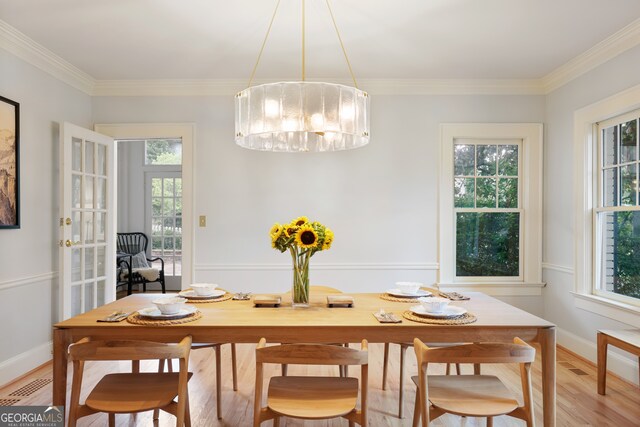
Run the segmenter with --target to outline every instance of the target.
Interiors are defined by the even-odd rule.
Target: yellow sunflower
[[[281,224],[277,223],[275,223],[272,227],[269,232],[270,235],[274,241],[281,235],[284,230],[284,228]]]
[[[313,248],[317,245],[318,239],[318,235],[311,225],[305,224],[300,227],[297,232],[295,236],[295,240],[297,245],[302,248],[306,249]]]
[[[330,248],[334,238],[334,234],[329,228],[325,228],[325,236],[322,247],[322,250],[326,250]]]
[[[291,225],[295,225],[295,226],[299,227],[309,222],[308,218],[305,216],[300,216],[291,222]]]

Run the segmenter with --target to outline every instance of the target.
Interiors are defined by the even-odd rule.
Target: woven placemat
[[[477,317],[473,314],[468,312],[454,318],[433,318],[422,316],[417,315],[412,312],[408,310],[402,313],[403,317],[409,320],[421,323],[441,325],[459,325],[472,323],[476,321]]]
[[[127,318],[127,322],[134,324],[141,325],[157,326],[174,325],[186,323],[191,322],[197,320],[202,317],[202,313],[199,310],[188,316],[183,318],[170,320],[154,319],[150,319],[141,317],[138,312],[133,313]]]
[[[381,299],[395,302],[410,303],[419,304],[419,302],[418,297],[399,297],[386,293],[384,293],[380,295]]]
[[[224,301],[228,300],[233,298],[233,294],[227,293],[226,294],[220,297],[204,299],[192,299],[188,297],[183,297],[186,298],[188,303],[192,304],[193,303],[212,303]]]

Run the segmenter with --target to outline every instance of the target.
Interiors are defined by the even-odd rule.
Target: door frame
[[[181,287],[186,290],[193,281],[194,269],[193,257],[195,242],[195,219],[194,215],[195,198],[194,183],[195,165],[194,161],[195,145],[195,123],[127,123],[125,124],[98,124],[94,126],[95,131],[112,137],[116,140],[166,138],[182,138],[182,161],[183,221],[182,274]],[[116,192],[117,190],[117,174],[116,176]]]

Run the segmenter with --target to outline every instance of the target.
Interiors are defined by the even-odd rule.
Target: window
[[[455,244],[455,277],[520,277],[520,222],[521,212],[519,208],[518,187],[520,181],[519,172],[519,151],[520,141],[514,141],[489,144],[483,140],[466,140],[456,139],[454,143],[454,184]]]
[[[634,292],[631,263],[637,264],[636,252],[638,248],[638,198],[637,189],[638,147],[638,125],[637,120],[640,116],[640,84],[576,111],[574,115],[574,169],[576,178],[575,185],[575,303],[576,307],[640,328],[640,298],[628,295]],[[635,144],[633,138],[633,126],[635,126]],[[632,251],[628,250],[630,245],[635,246]]]
[[[640,110],[638,110],[597,124],[597,174],[594,174],[595,182],[594,232],[596,269],[594,285],[594,294],[634,304],[640,303],[640,210],[638,194],[638,140]]]
[[[180,137],[176,139],[149,139],[145,141],[145,165],[182,165],[182,141]]]
[[[503,295],[539,295],[541,285],[542,128],[541,124],[442,124],[441,130],[440,233],[439,285],[446,287],[483,287],[483,291]]]
[[[169,173],[156,174],[150,173],[149,177],[151,190],[151,258],[161,257],[165,262],[165,276],[181,276],[182,234],[182,179],[179,173]]]

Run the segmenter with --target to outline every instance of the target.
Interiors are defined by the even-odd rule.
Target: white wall
[[[21,228],[16,230],[0,230],[0,326],[0,385],[50,359],[50,347],[52,323],[57,320],[58,220],[58,122],[68,121],[83,126],[90,126],[91,110],[90,97],[71,87],[0,49],[0,94],[20,103],[20,182]]]
[[[253,152],[239,148],[233,143],[233,97],[93,97],[93,120],[97,123],[142,122],[192,122],[196,124],[195,163],[195,215],[207,215],[207,228],[196,228],[195,245],[196,281],[216,281],[228,289],[254,291],[287,290],[291,284],[289,254],[281,254],[270,247],[268,231],[273,223],[288,221],[300,215],[306,215],[325,224],[334,230],[336,237],[332,250],[316,254],[312,261],[312,283],[331,285],[347,291],[381,291],[397,280],[418,280],[430,283],[435,282],[437,265],[437,225],[439,124],[443,122],[542,122],[544,118],[544,96],[373,96],[372,101],[372,141],[368,147],[348,152],[293,154]],[[542,314],[542,297],[514,297],[505,299],[534,313]]]
[[[547,266],[544,272],[544,280],[548,283],[544,296],[544,318],[557,324],[560,329],[559,343],[595,361],[596,329],[630,328],[629,326],[599,315],[576,308],[571,293],[574,289],[574,220],[573,193],[574,189],[573,160],[573,116],[575,111],[640,83],[640,47],[636,47],[563,86],[547,96],[546,115],[545,181],[544,256]],[[623,359],[615,357],[610,361],[612,370],[634,381],[638,382],[637,360],[633,361],[625,354]]]

